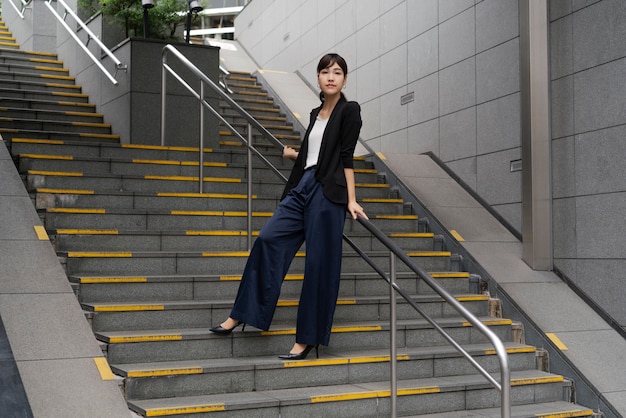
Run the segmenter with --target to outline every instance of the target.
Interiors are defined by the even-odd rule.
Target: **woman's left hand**
[[[357,219],[357,215],[361,215],[364,219],[369,219],[365,213],[363,209],[356,201],[353,201],[348,203],[348,207],[347,208],[350,213],[352,217],[352,219],[356,220]]]

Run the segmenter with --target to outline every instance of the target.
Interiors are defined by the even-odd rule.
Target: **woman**
[[[254,244],[246,265],[236,299],[229,318],[210,331],[222,335],[229,335],[239,324],[249,324],[268,331],[276,307],[282,282],[295,255],[302,243],[306,242],[305,272],[298,311],[295,343],[289,353],[278,357],[287,360],[305,359],[312,348],[320,344],[328,345],[339,287],[342,253],[342,238],[346,209],[355,220],[359,214],[367,219],[362,207],[356,202],[353,155],[361,127],[360,106],[355,102],[348,102],[341,91],[347,80],[347,63],[338,54],[328,54],[321,58],[317,68],[317,76],[322,104],[311,111],[310,123],[303,140],[300,153],[289,147],[283,149],[283,157],[296,160],[277,210],[262,229]]]

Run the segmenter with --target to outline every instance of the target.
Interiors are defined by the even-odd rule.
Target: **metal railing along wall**
[[[56,0],[56,2],[64,8],[64,17],[60,16],[55,8],[52,4],[52,0],[48,0],[44,2],[48,8],[70,35],[90,58],[94,63],[107,77],[114,85],[119,84],[115,77],[120,69],[126,70],[127,66],[122,63],[87,26],[63,0]],[[115,64],[115,71],[113,75],[108,71],[97,57],[89,50],[88,45],[92,38],[102,52],[108,56]],[[75,31],[69,26],[65,20],[69,14],[75,21],[87,34],[87,42],[82,42]]]
[[[511,417],[510,378],[510,370],[507,351],[499,337],[434,280],[422,267],[414,263],[403,250],[367,219],[358,215],[357,221],[390,250],[390,273],[388,274],[380,267],[348,237],[344,233],[343,238],[390,286],[390,355],[391,373],[390,377],[391,397],[391,416],[395,418],[397,409],[397,351],[396,336],[397,330],[396,307],[396,292],[437,331],[478,370],[501,395],[501,417],[507,418]],[[163,48],[161,131],[161,145],[165,145],[166,80],[168,72],[199,100],[201,111],[206,108],[231,130],[248,148],[248,250],[251,246],[252,152],[256,155],[285,182],[287,178],[252,145],[252,127],[259,131],[261,135],[282,150],[283,144],[278,140],[216,84],[204,74],[172,45],[168,45]],[[488,339],[495,349],[500,365],[500,378],[499,382],[488,372],[451,336],[414,301],[411,296],[396,284],[396,258],[398,258],[422,280],[474,327]],[[216,93],[234,110],[244,117],[248,123],[247,138],[238,133],[204,98],[205,83]],[[177,57],[201,82],[200,93],[196,92],[188,83],[167,64],[167,55],[170,53]],[[201,115],[200,121],[199,172],[200,193],[203,193],[203,160],[204,148],[203,127],[204,119]]]
[[[17,7],[13,1],[14,0],[7,0],[11,5],[21,19],[24,19],[24,12],[30,2],[31,1],[20,0],[21,8],[21,9]]]

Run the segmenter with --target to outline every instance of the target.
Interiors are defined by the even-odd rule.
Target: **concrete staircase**
[[[0,96],[2,136],[10,138],[11,152],[86,314],[115,374],[119,376],[130,409],[141,416],[223,417],[389,416],[389,286],[353,251],[344,245],[342,281],[330,346],[304,361],[286,362],[275,357],[292,346],[305,247],[296,257],[287,276],[271,330],[264,332],[250,327],[223,338],[207,330],[228,315],[247,256],[245,150],[225,128],[205,152],[205,194],[197,194],[197,149],[120,144],[55,57],[25,53],[0,43]],[[489,316],[489,297],[470,290],[470,273],[463,271],[461,258],[447,251],[443,238],[428,231],[428,222],[417,217],[366,158],[355,158],[357,195],[373,223],[393,239],[506,342],[512,370],[512,396],[514,416],[593,416],[592,410],[564,401],[568,379],[536,369],[536,348],[514,340],[511,320]],[[499,416],[499,394],[405,302],[398,306],[399,414],[403,416]],[[498,360],[484,338],[402,265],[397,282],[407,292],[489,370],[497,374]],[[285,143],[297,146],[299,138],[250,74],[232,74],[229,85],[235,92],[234,98]],[[253,192],[253,231],[258,231],[277,205],[283,185],[270,170],[255,161]],[[347,220],[345,233],[386,271],[389,264],[388,252],[357,223]],[[287,174],[291,165],[268,145],[266,156]],[[235,129],[246,130],[243,121],[228,109],[223,109]],[[56,77],[53,85],[45,81],[52,72]],[[255,136],[256,146],[263,147],[265,141]]]

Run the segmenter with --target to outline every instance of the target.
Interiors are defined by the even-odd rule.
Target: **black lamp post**
[[[149,36],[149,28],[148,9],[153,8],[154,6],[153,0],[142,0],[143,12],[143,32],[144,38],[148,38]]]
[[[185,39],[186,43],[190,43],[190,35],[192,16],[193,13],[197,13],[203,10],[203,8],[198,0],[189,0],[189,10],[187,15],[186,30],[186,35]]]

